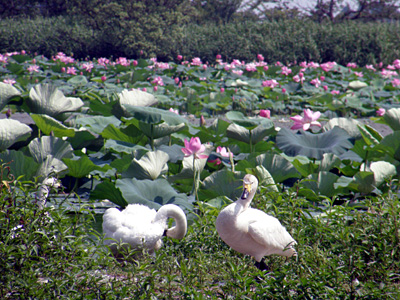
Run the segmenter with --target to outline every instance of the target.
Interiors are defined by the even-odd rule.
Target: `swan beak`
[[[251,191],[251,184],[244,184],[244,189],[242,194],[241,199],[244,200],[248,198],[249,194]]]

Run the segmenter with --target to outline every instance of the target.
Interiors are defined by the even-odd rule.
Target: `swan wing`
[[[262,212],[263,215],[257,214],[259,218],[249,223],[248,232],[253,239],[258,243],[271,250],[267,252],[275,253],[276,251],[280,252],[282,251],[291,244],[295,243],[294,239],[290,235],[277,219]]]

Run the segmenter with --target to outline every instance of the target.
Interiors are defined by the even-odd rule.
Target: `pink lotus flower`
[[[255,72],[257,71],[256,64],[254,63],[249,63],[245,65],[245,67],[246,71],[251,72]]]
[[[354,72],[354,74],[358,77],[363,77],[363,73],[361,72]]]
[[[202,65],[202,62],[200,58],[196,57],[192,59],[191,65],[198,66]]]
[[[220,90],[221,93],[224,93],[225,92],[225,88],[221,87]]]
[[[376,112],[377,115],[379,116],[383,116],[385,114],[386,110],[383,108],[379,108]]]
[[[396,78],[394,78],[391,82],[393,87],[395,87],[400,86],[400,79]]]
[[[258,60],[260,61],[264,61],[264,58],[262,54],[258,54],[257,57]]]
[[[16,83],[17,82],[13,79],[5,79],[4,78],[3,83],[12,85]]]
[[[101,81],[103,82],[107,80],[107,77],[105,76],[101,76]]]
[[[267,109],[263,110],[265,109],[261,109],[259,114],[261,118],[262,117],[270,119],[270,110]]]
[[[163,79],[159,76],[157,76],[151,83],[155,84],[156,86],[160,85],[158,86],[163,86],[164,84]]]
[[[331,93],[333,95],[337,95],[341,92],[337,90],[336,90],[332,90]]]
[[[310,83],[314,85],[314,86],[318,88],[319,87],[321,83],[319,79],[317,78],[313,79],[312,79]]]
[[[179,113],[178,109],[173,109],[172,106],[169,110],[169,111],[174,113],[178,115],[179,115]]]
[[[267,80],[262,82],[262,86],[265,87],[269,87],[273,88],[279,85],[279,83],[274,79],[270,80]]]
[[[76,71],[75,67],[67,67],[67,69],[66,73],[72,75],[76,75]]]
[[[183,58],[183,56],[181,55],[177,55],[177,58],[180,62]]]
[[[326,62],[328,63],[324,63],[320,65],[321,69],[326,72],[328,72],[337,64],[334,62]]]
[[[219,60],[223,57],[219,54],[217,54],[216,57],[217,60]]]
[[[367,69],[375,71],[377,70],[372,66],[374,65],[367,65],[365,66],[366,68]]]
[[[285,66],[282,66],[281,71],[282,69],[281,74],[282,74],[286,76],[288,76],[291,72],[292,74],[292,70],[289,68]]]
[[[357,68],[357,64],[352,62],[348,63],[346,66],[349,68]]]
[[[94,66],[94,64],[90,62],[86,62],[88,63],[83,63],[81,67],[86,71],[90,73]]]
[[[297,115],[295,117],[291,117],[289,118],[295,122],[295,124],[290,128],[294,130],[301,129],[305,130],[304,131],[308,130],[311,126],[316,126],[321,127],[321,123],[317,121],[321,114],[320,112],[315,112],[315,113],[309,109],[305,109],[303,111],[304,113],[304,117]]]
[[[220,154],[221,156],[226,157],[232,157],[233,155],[232,153],[228,151],[226,147],[224,147],[218,146],[216,152]]]
[[[200,154],[205,151],[205,147],[201,142],[199,137],[192,137],[190,141],[184,140],[185,147],[181,149],[185,156],[186,157],[190,157],[188,156],[194,155],[194,159],[195,158],[203,159],[209,157],[206,155]]]
[[[37,72],[39,72],[39,66],[37,65],[30,65],[27,69],[30,73]]]

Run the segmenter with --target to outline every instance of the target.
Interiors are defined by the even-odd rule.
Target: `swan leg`
[[[266,264],[264,260],[265,259],[261,259],[258,263],[258,261],[255,262],[255,265],[259,270],[264,271],[268,271],[269,269],[269,268]]]

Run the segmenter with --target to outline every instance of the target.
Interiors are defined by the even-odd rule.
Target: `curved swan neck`
[[[166,225],[168,219],[172,217],[175,221],[176,225],[166,230],[166,236],[178,239],[182,239],[186,235],[187,227],[187,223],[186,216],[182,209],[175,205],[171,204],[168,204],[161,207],[158,211],[155,218],[155,222],[160,221]]]

